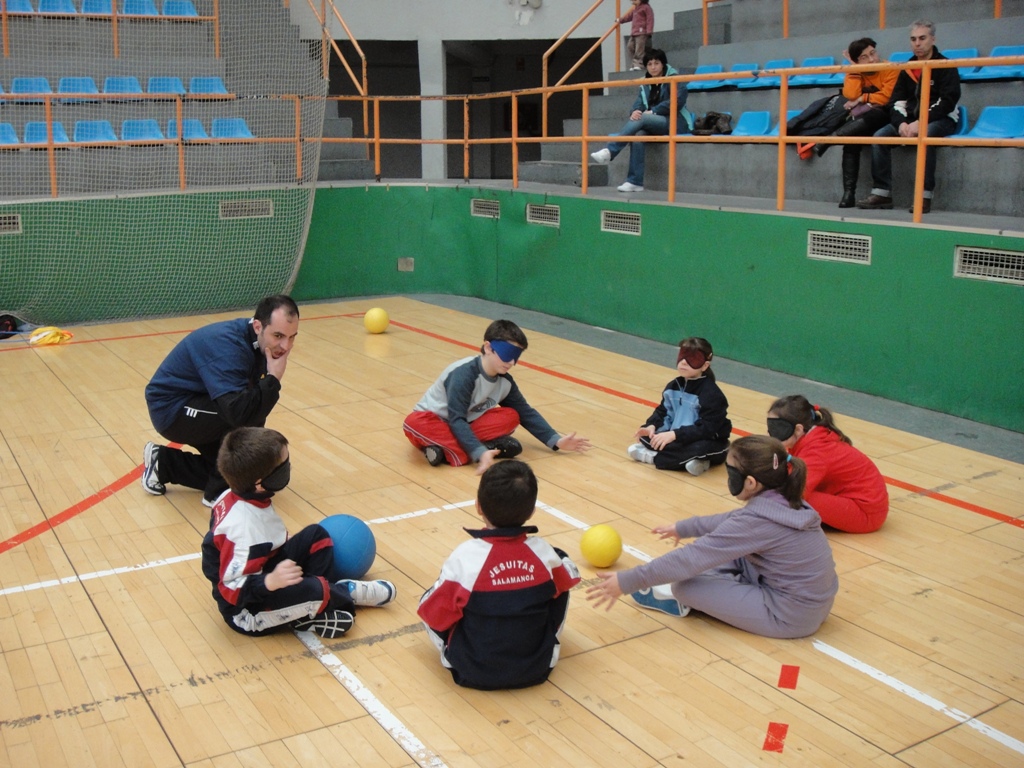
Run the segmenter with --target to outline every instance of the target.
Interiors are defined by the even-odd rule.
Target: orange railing
[[[603,44],[606,39],[614,33],[615,37],[615,70],[619,70],[621,66],[621,34],[618,20],[621,16],[621,0],[615,0],[615,22],[562,77],[554,86],[561,86],[578,69],[589,56]],[[604,0],[595,0],[588,10],[545,52],[542,58],[542,88],[547,88],[549,84],[549,60],[554,53],[568,38],[576,29],[580,26],[603,4]],[[542,136],[548,136],[548,101],[551,94],[545,91],[542,97]]]
[[[329,80],[330,48],[334,50],[345,69],[358,94],[363,98],[363,136],[369,136],[369,116],[368,103],[365,99],[368,93],[367,59],[358,42],[332,0],[320,0],[320,12],[313,6],[313,0],[306,0],[309,5],[321,27],[323,52],[322,59],[324,80]],[[361,82],[356,76],[336,42],[330,34],[327,22],[327,9],[328,5],[342,27],[360,58],[361,64]]]
[[[769,144],[778,147],[776,208],[784,211],[786,146],[804,141],[806,137],[787,135],[785,120],[780,120],[778,136],[697,136],[677,133],[678,107],[675,88],[671,89],[670,134],[665,136],[610,136],[589,134],[589,100],[591,91],[619,87],[636,87],[636,80],[566,85],[486,94],[437,96],[330,96],[329,100],[357,100],[373,110],[373,137],[331,138],[303,138],[300,133],[299,112],[303,100],[322,97],[279,96],[275,98],[294,100],[296,113],[294,136],[259,139],[211,139],[183,142],[181,120],[182,98],[175,99],[179,138],[155,142],[133,142],[170,144],[178,147],[180,187],[186,189],[184,145],[226,143],[294,143],[296,148],[296,180],[304,178],[302,146],[309,142],[366,144],[373,155],[375,179],[381,180],[381,148],[386,145],[457,145],[463,147],[463,177],[470,180],[470,147],[486,145],[510,145],[512,156],[512,187],[518,188],[518,154],[521,145],[544,143],[576,143],[580,145],[581,193],[588,193],[588,143],[627,142],[663,143],[668,145],[667,200],[673,203],[676,197],[675,162],[679,144],[726,143]],[[383,137],[380,118],[381,104],[388,101],[460,101],[463,106],[463,135],[457,138],[435,139],[404,139]],[[549,93],[581,91],[583,132],[581,136],[520,136],[518,126],[519,101],[523,98]],[[883,144],[913,146],[917,150],[914,189],[914,222],[921,220],[925,150],[929,146],[988,147],[1024,147],[1024,139],[927,138],[927,114],[921,121],[920,135],[915,138],[893,138],[816,136],[814,142],[833,144]],[[787,113],[790,77],[797,74],[877,71],[881,69],[939,68],[992,65],[1024,65],[1024,55],[877,65],[781,69],[774,72],[782,79],[779,91],[779,116]],[[508,99],[511,107],[511,137],[470,139],[470,101]],[[48,139],[45,148],[49,154],[52,196],[57,197],[56,150],[67,147],[127,146],[129,142],[54,144],[52,133],[52,100],[78,97],[97,99],[97,94],[24,94],[18,98],[45,99]],[[721,78],[719,74],[683,75],[666,78],[650,78],[644,82],[657,83],[687,82]],[[922,78],[921,102],[928,103],[931,78],[926,73]],[[0,146],[0,159],[4,150],[22,149],[25,145]],[[753,77],[755,73],[734,73],[736,79]]]
[[[708,7],[711,3],[719,2],[723,0],[702,0],[703,32],[703,46],[709,45],[709,30]],[[782,38],[789,38],[789,0],[782,0]],[[886,29],[886,0],[879,0],[879,29]],[[993,19],[1001,18],[1002,6],[1002,0],[994,0]]]
[[[215,57],[220,59],[220,33],[219,0],[213,0],[213,14],[209,16],[167,16],[133,15],[118,12],[116,0],[112,0],[110,14],[92,14],[82,13],[68,14],[45,12],[22,13],[8,11],[6,0],[0,0],[0,25],[2,29],[3,52],[5,58],[10,56],[9,29],[9,18],[43,19],[47,18],[64,19],[87,19],[103,21],[110,21],[113,54],[114,58],[120,58],[119,20],[150,22],[200,23],[209,22],[213,24],[213,40]]]

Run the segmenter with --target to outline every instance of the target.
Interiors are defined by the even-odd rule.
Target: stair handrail
[[[362,99],[363,117],[363,133],[364,137],[369,135],[369,104],[366,98],[368,91],[367,58],[356,38],[335,5],[333,0],[321,0],[321,12],[317,11],[312,0],[306,0],[309,6],[320,25],[322,34],[323,46],[323,76],[325,80],[329,80],[329,55],[328,42],[338,56],[357,92]],[[348,39],[352,44],[361,61],[361,83],[353,71],[334,39],[329,35],[326,22],[328,5],[342,27]],[[368,144],[368,158],[370,148]]]
[[[604,41],[614,32],[615,36],[615,71],[619,70],[621,62],[621,37],[619,20],[621,16],[621,0],[615,0],[615,22],[604,34],[569,70],[554,87],[561,86]],[[551,56],[579,26],[590,17],[597,8],[603,4],[605,0],[596,0],[591,6],[544,54],[542,58],[542,88],[548,88],[549,60]],[[542,98],[542,136],[546,137],[548,133],[548,100],[551,92],[544,91]]]

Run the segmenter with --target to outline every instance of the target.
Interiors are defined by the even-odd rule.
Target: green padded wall
[[[724,357],[1024,432],[1024,286],[953,277],[954,248],[958,245],[1024,251],[1024,238],[891,224],[866,224],[766,213],[743,213],[461,187],[381,186],[318,189],[303,263],[292,293],[297,300],[400,293],[436,292],[484,298],[671,343],[686,335],[705,335]],[[812,260],[806,257],[808,229],[872,237],[871,265]],[[601,231],[601,210],[641,214],[641,236]],[[561,225],[556,228],[526,222],[526,205],[558,205]],[[500,220],[470,216],[472,198],[498,201]],[[414,257],[414,272],[398,272],[398,258]]]

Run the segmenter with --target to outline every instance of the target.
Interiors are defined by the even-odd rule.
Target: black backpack
[[[0,339],[5,339],[19,332],[18,328],[19,322],[17,318],[12,315],[4,314],[0,316]]]
[[[702,117],[697,117],[694,121],[694,127],[692,133],[696,135],[732,134],[731,115],[713,111],[709,111]]]

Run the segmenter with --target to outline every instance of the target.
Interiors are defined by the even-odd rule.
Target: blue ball
[[[344,514],[330,515],[319,523],[329,533],[333,542],[334,571],[331,580],[346,579],[361,579],[370,569],[376,556],[376,544],[374,536],[367,524],[359,518]]]

